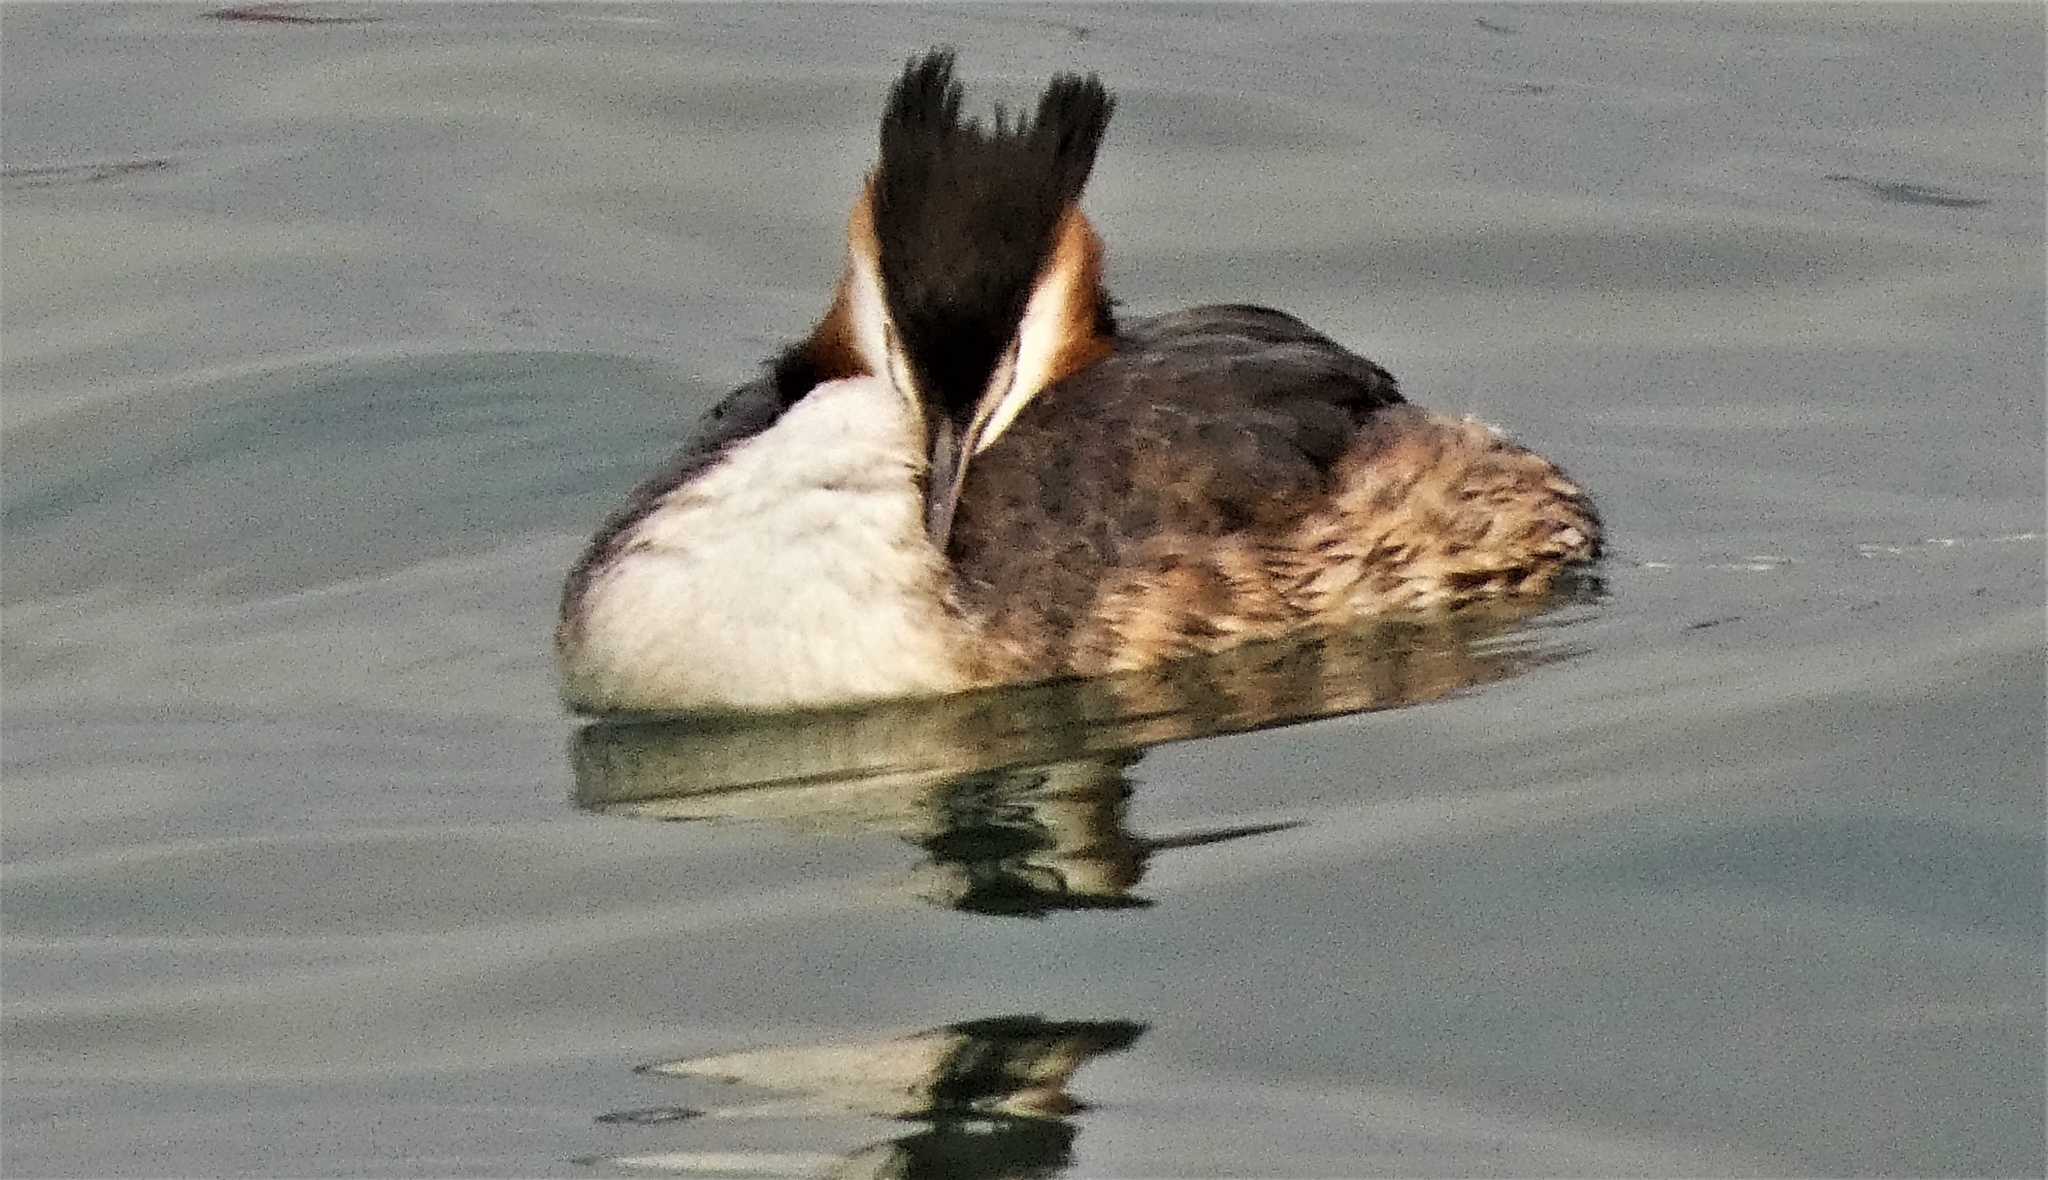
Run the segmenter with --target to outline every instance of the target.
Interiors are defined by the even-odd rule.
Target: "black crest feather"
[[[881,274],[892,317],[927,393],[958,413],[962,399],[974,399],[1013,331],[1038,273],[1053,248],[1060,219],[1083,192],[1115,101],[1095,76],[1059,75],[1046,86],[1033,113],[1012,118],[997,105],[991,127],[961,115],[963,89],[954,78],[954,53],[936,49],[911,60],[890,94],[880,129],[880,162],[872,192]]]

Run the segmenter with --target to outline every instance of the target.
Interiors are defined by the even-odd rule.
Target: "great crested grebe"
[[[1114,103],[1095,76],[1056,76],[1029,117],[964,120],[950,51],[914,58],[891,90],[880,128],[880,156],[850,214],[846,266],[829,309],[812,332],[716,407],[672,468],[640,485],[590,542],[565,585],[556,642],[566,702],[587,712],[800,708],[1137,669],[1250,641],[1342,626],[1371,615],[1541,594],[1565,568],[1598,555],[1601,526],[1587,495],[1556,466],[1476,422],[1436,416],[1406,404],[1388,372],[1277,310],[1229,304],[1119,322],[1101,280],[1101,241],[1077,206]]]

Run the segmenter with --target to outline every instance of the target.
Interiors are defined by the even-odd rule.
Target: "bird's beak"
[[[1014,340],[997,364],[964,426],[941,410],[931,410],[926,493],[926,525],[931,542],[942,554],[948,547],[954,519],[971,460],[993,437],[989,430],[998,408],[1004,404],[1016,379],[1018,347]]]
[[[965,477],[967,466],[961,427],[943,415],[934,415],[935,421],[930,442],[926,495],[926,525],[932,544],[943,553],[949,542],[952,523]]]

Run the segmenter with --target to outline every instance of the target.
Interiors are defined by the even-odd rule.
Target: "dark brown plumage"
[[[1600,526],[1590,499],[1554,466],[1479,424],[1434,416],[1404,403],[1393,376],[1280,311],[1216,305],[1128,323],[1108,358],[1041,393],[970,469],[949,549],[961,609],[984,626],[998,680],[1121,670],[1374,614],[1541,592],[1564,565],[1596,556]]]

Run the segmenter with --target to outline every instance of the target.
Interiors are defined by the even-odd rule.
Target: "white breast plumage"
[[[947,605],[945,569],[924,528],[920,435],[910,408],[886,380],[868,377],[832,381],[808,393],[769,429],[733,445],[718,463],[673,490],[635,523],[585,589],[575,639],[562,653],[565,697],[577,708],[598,711],[716,708],[766,709],[955,691],[966,683],[958,664],[962,625]]]

